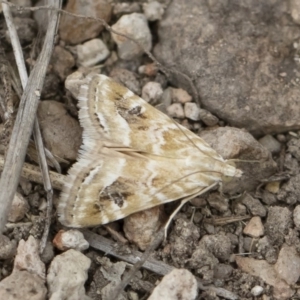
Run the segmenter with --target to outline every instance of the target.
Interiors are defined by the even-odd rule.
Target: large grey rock
[[[300,69],[297,60],[298,56],[296,46],[300,36],[299,26],[295,24],[289,14],[287,2],[270,0],[263,1],[229,0],[225,1],[215,0],[206,1],[190,0],[174,0],[167,9],[159,29],[159,43],[155,49],[155,54],[159,61],[168,66],[176,66],[176,70],[186,73],[193,79],[199,92],[202,106],[230,124],[237,127],[244,127],[253,134],[273,133],[300,129],[300,90],[297,84]],[[174,84],[191,91],[189,84],[178,74],[174,75],[172,79]]]

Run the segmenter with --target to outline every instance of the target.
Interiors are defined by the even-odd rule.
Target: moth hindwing
[[[133,213],[165,203],[198,194],[215,183],[221,181],[223,176],[234,177],[239,177],[241,172],[227,162],[203,140],[193,133],[150,105],[126,88],[103,75],[89,75],[85,84],[81,86],[78,98],[79,104],[79,117],[83,132],[83,143],[79,152],[78,160],[69,171],[60,199],[58,209],[59,220],[62,224],[72,227],[82,227],[99,225],[123,218]]]

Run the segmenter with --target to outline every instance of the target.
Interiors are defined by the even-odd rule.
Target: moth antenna
[[[175,183],[179,182],[179,181],[192,175],[194,175],[200,173],[212,173],[221,174],[220,172],[214,171],[197,171],[190,173],[179,178],[178,179],[171,182],[160,189],[152,196],[154,196],[158,193],[159,193],[164,189],[170,186]],[[219,181],[215,182],[218,183],[219,183]]]
[[[256,163],[261,163],[261,161],[257,160],[250,160],[236,159],[229,159],[225,161],[230,163],[231,162],[241,162]]]
[[[175,216],[186,203],[192,199],[196,197],[205,193],[213,188],[219,184],[221,182],[215,182],[209,186],[181,200],[181,202],[178,206],[173,212],[169,218],[167,222],[164,227],[164,241],[166,241],[167,235],[167,231],[169,226],[171,222]]]
[[[177,122],[172,119],[171,119],[178,128],[185,136],[191,143],[196,149],[198,149],[199,152],[203,153],[203,151],[193,142],[190,138],[182,129]],[[214,158],[207,153],[204,153],[204,154],[212,158],[212,159],[216,159]]]

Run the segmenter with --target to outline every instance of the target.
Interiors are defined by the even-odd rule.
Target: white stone
[[[260,296],[263,292],[264,288],[263,290],[263,287],[257,285],[255,286],[251,289],[251,294],[256,297]]]
[[[142,98],[147,102],[152,104],[157,104],[161,98],[163,94],[163,90],[160,83],[155,82],[149,82],[145,84],[142,89]]]
[[[93,39],[89,41],[88,41],[81,45],[77,45],[77,49],[78,63],[82,66],[87,67],[91,67],[104,60],[108,57],[110,53],[107,47],[101,39]]]
[[[184,300],[191,300],[196,299],[198,293],[197,282],[194,276],[188,270],[184,269],[173,269],[170,273],[163,277],[162,281],[159,284],[153,291],[151,295],[147,300],[162,300],[160,299],[169,300],[179,299]]]
[[[173,104],[167,107],[167,114],[171,117],[182,119],[185,117],[183,108],[181,104],[182,103],[173,103]]]
[[[140,43],[146,50],[150,51],[152,46],[152,39],[151,34],[146,17],[142,14],[138,13],[134,13],[122,16],[111,28],[116,31],[131,37]],[[112,38],[116,43],[118,47],[118,54],[121,59],[127,60],[131,60],[136,58],[142,55],[144,51],[141,47],[132,41],[127,39],[122,36],[112,33]]]
[[[164,13],[164,8],[162,4],[156,1],[150,1],[152,2],[144,3],[143,6],[143,10],[146,17],[149,21],[154,21],[161,20]]]
[[[199,121],[200,119],[199,108],[196,103],[188,102],[184,104],[184,112],[186,117],[191,120],[195,121]]]
[[[71,249],[55,257],[52,261],[49,268],[47,278],[47,282],[50,300],[67,299],[78,299],[86,300],[90,299],[85,293],[84,284],[88,277],[88,270],[91,264],[91,260],[81,253],[75,250]]]

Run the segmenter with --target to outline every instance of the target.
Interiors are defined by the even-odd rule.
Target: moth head
[[[225,182],[229,182],[234,178],[238,178],[242,176],[243,172],[239,169],[237,169],[235,162],[235,160],[228,160],[227,159],[226,164],[231,166],[235,169],[234,170],[233,176],[223,175],[222,177],[222,181]]]

